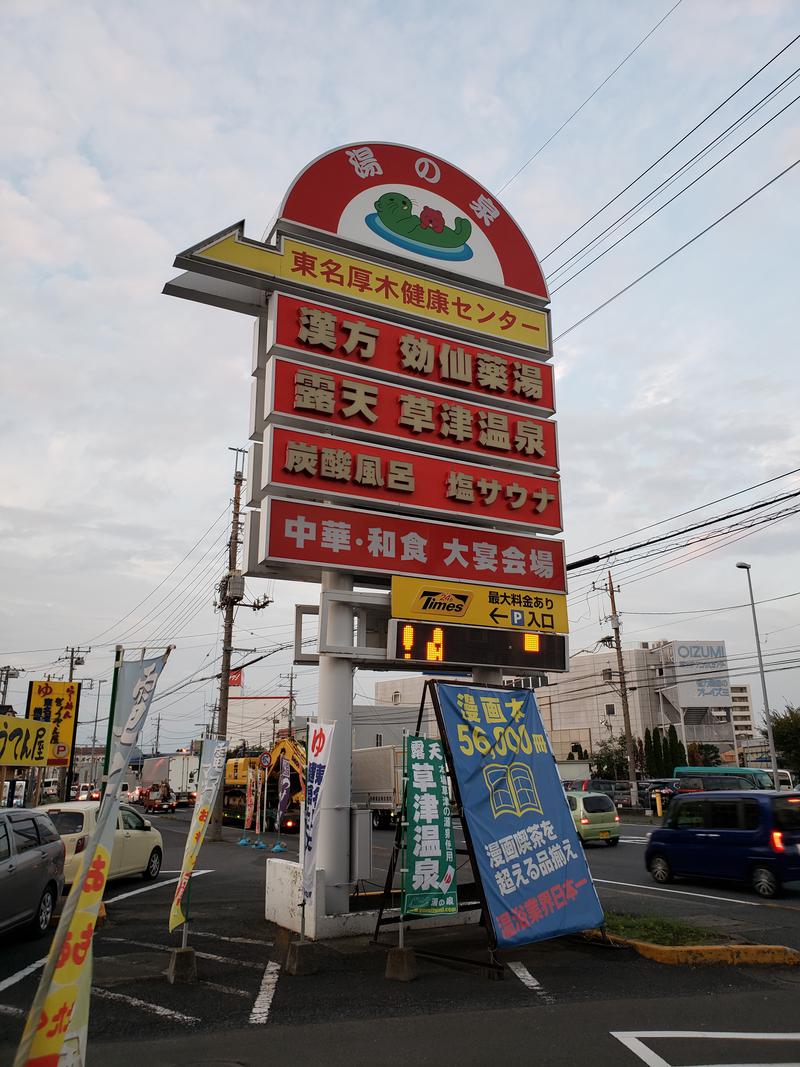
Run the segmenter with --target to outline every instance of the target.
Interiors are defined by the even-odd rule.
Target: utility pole
[[[288,737],[293,738],[293,726],[295,703],[293,684],[294,676],[293,667],[288,674],[280,677],[287,678],[289,683],[288,710]]]
[[[155,738],[153,755],[159,755],[160,753],[159,740],[160,742],[160,729],[161,715],[159,714],[157,718],[157,725]]]
[[[8,685],[11,678],[17,678],[22,673],[24,673],[24,669],[7,665],[0,668],[0,706],[6,706]]]
[[[63,779],[64,795],[63,799],[68,801],[74,774],[75,749],[77,744],[78,712],[78,703],[76,700],[75,713],[75,719],[73,724],[72,743],[67,769]],[[74,679],[75,666],[82,666],[85,662],[85,656],[91,652],[91,647],[83,648],[71,646],[66,648],[63,656],[58,661],[69,659],[69,670],[68,679],[71,684]],[[38,802],[38,788],[37,790],[37,804]]]
[[[217,727],[216,734],[219,739],[226,739],[228,725],[229,681],[233,643],[234,608],[244,598],[244,580],[237,568],[238,557],[241,491],[244,479],[238,457],[246,451],[242,449],[229,449],[236,453],[236,468],[234,476],[234,489],[231,532],[229,546],[228,572],[220,586],[220,605],[224,613],[224,624]],[[209,840],[222,840],[223,797],[224,789],[219,789],[208,830]]]
[[[627,756],[631,786],[631,807],[639,807],[636,781],[635,758],[635,746],[631,729],[628,697],[621,639],[621,624],[617,613],[614,587],[610,569],[608,575],[608,590],[611,606],[611,616],[610,620],[614,637],[620,684],[620,694],[622,704]]]
[[[76,666],[82,666],[85,662],[85,656],[91,652],[90,646],[84,649],[78,647],[67,647],[63,656],[59,657],[59,661],[65,660],[69,659],[69,673],[68,680],[72,683],[74,676],[74,670]]]

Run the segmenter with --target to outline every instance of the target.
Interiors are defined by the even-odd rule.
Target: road
[[[790,1030],[800,989],[800,977],[790,969],[666,968],[629,953],[566,939],[507,954],[507,979],[494,983],[472,970],[448,969],[421,959],[419,980],[406,986],[384,981],[385,951],[364,938],[319,946],[319,974],[302,979],[283,975],[274,945],[274,930],[264,922],[264,863],[268,852],[236,847],[240,832],[226,828],[224,843],[206,843],[192,891],[190,941],[197,951],[200,982],[195,986],[169,986],[163,976],[170,948],[181,940],[167,931],[167,917],[188,823],[188,812],[155,819],[165,842],[164,871],[155,884],[130,879],[110,884],[106,894],[109,922],[96,933],[89,1064],[108,1064],[134,1053],[159,1065],[263,1063],[267,1039],[272,1053],[304,1054],[313,1062],[358,1064],[379,1055],[389,1064],[412,1054],[420,1062],[483,1063],[501,1053],[506,1063],[678,1064],[697,1063],[800,1063],[800,1043],[748,1040],[745,1060],[738,1040],[683,1037],[637,1038],[630,1031],[738,1030],[744,1027],[775,1032]],[[800,945],[800,893],[771,904],[731,888],[680,883],[656,888],[643,871],[644,826],[624,823],[620,848],[591,847],[586,851],[604,906],[618,910],[673,914],[757,940]],[[0,941],[0,1063],[8,1063],[36,986],[47,944],[9,934]],[[476,927],[448,932],[410,931],[410,944],[485,960],[486,934]],[[391,833],[375,833],[375,880],[379,882],[391,849]],[[641,1059],[642,1048],[657,1049],[660,1059]],[[286,838],[289,858],[297,854],[297,838]]]

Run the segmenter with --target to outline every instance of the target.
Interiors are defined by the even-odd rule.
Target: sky
[[[408,144],[450,160],[498,194],[556,280],[559,266],[787,78],[781,91],[634,220],[638,222],[800,93],[800,42],[791,46],[676,150],[560,250],[550,253],[800,32],[800,12],[789,0],[637,0],[576,0],[572,4],[508,0],[493,11],[475,2],[406,3],[149,2],[5,0],[0,13],[0,353],[0,664],[25,669],[9,686],[9,701],[22,713],[29,678],[62,674],[65,646],[92,647],[76,676],[106,682],[86,695],[79,738],[90,740],[95,708],[103,731],[114,646],[177,645],[160,684],[161,748],[183,744],[209,720],[220,653],[220,616],[212,602],[224,565],[235,448],[248,444],[251,322],[244,316],[162,296],[175,254],[243,218],[248,236],[260,238],[293,178],[312,158],[340,144],[383,140]],[[799,166],[578,328],[574,324],[800,158],[800,105],[793,105],[656,217],[551,297],[566,549],[572,559],[637,541],[800,486],[800,440],[796,333]],[[797,564],[798,516],[789,514],[734,542],[714,540],[651,561],[614,564],[624,641],[725,640],[740,681],[757,682],[745,575],[734,562],[751,562],[772,707],[800,700],[800,570]],[[295,603],[316,601],[316,585],[247,580],[248,600],[269,595],[269,607],[237,612],[234,663],[267,656],[245,671],[245,692],[272,694],[287,690]],[[607,631],[608,599],[590,587],[604,576],[587,567],[570,578],[571,652],[591,647]],[[296,676],[298,707],[313,714],[317,698],[316,670],[305,666]],[[358,702],[371,700],[374,676],[359,671],[354,682]],[[737,492],[731,500],[671,522],[663,520]]]

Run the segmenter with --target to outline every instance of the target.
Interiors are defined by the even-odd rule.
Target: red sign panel
[[[264,481],[268,492],[290,492],[318,498],[339,497],[353,501],[362,500],[373,506],[427,512],[437,515],[458,514],[477,522],[518,524],[552,533],[562,529],[558,479],[485,467],[434,456],[314,434],[304,430],[271,427],[266,438]]]
[[[332,569],[357,574],[380,574],[419,576],[491,584],[503,580],[517,587],[565,593],[566,583],[563,541],[500,532],[458,523],[445,523],[307,502],[271,497],[264,502],[258,559],[296,565],[297,570]],[[296,573],[293,566],[287,575]]]
[[[547,415],[554,412],[553,370],[550,364],[527,359],[452,341],[440,336],[316,303],[276,294],[271,299],[271,344],[348,362],[366,372],[375,372],[416,380],[426,387],[446,389],[448,393],[468,393],[476,400],[476,393],[493,405],[506,401],[536,409],[536,414]]]
[[[481,279],[548,299],[547,287],[538,262],[522,231],[494,194],[458,168],[440,158],[408,146],[375,142],[341,146],[317,158],[298,175],[287,193],[279,212],[280,217],[434,267]]]
[[[270,422],[295,424],[309,420],[329,426],[333,431],[357,436],[417,443],[435,447],[436,451],[448,450],[533,464],[545,469],[558,470],[555,423],[481,406],[448,400],[440,396],[292,362],[276,356],[270,363],[266,402]]]

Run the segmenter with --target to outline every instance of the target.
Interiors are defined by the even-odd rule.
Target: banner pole
[[[114,725],[118,679],[118,674],[123,661],[124,649],[120,644],[115,646],[115,657],[112,678],[112,687],[110,701],[106,743],[103,762],[102,789],[103,796],[106,788]]]
[[[400,867],[401,879],[400,912],[398,947],[402,950],[404,946],[404,924],[403,920],[406,874],[406,841],[408,821],[407,816],[408,781],[407,750],[407,741],[408,731],[403,729],[403,804],[401,812],[402,831],[401,842],[401,860]]]

